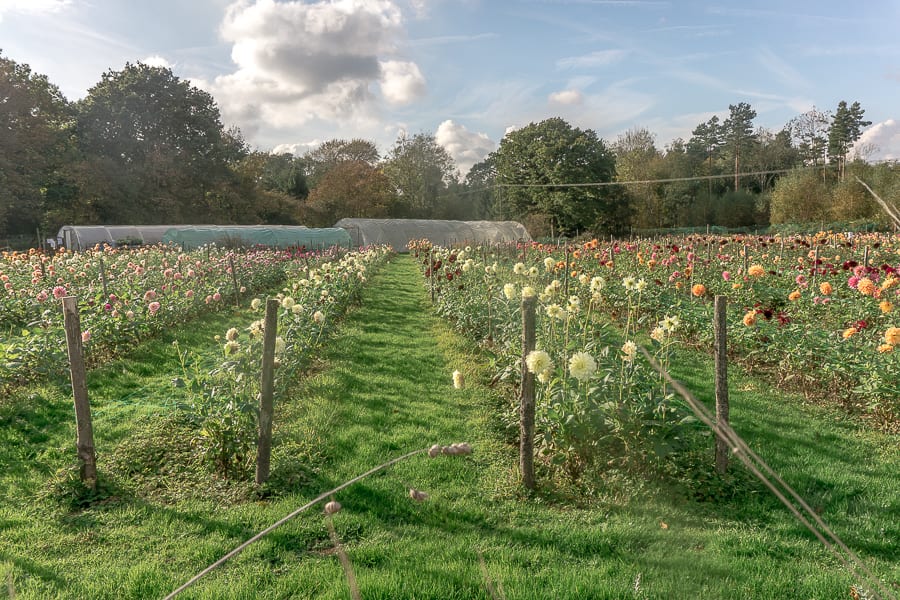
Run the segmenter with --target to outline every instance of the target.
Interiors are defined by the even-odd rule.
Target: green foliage
[[[405,134],[400,136],[384,161],[383,170],[397,193],[396,203],[390,207],[390,216],[397,217],[426,218],[434,218],[440,209],[448,185],[458,177],[455,163],[445,148],[437,143],[434,134],[419,133],[410,137]]]
[[[848,107],[847,102],[842,100],[838,103],[838,107],[833,115],[828,137],[828,152],[830,160],[838,165],[840,177],[842,180],[849,150],[862,134],[862,128],[871,125],[871,121],[863,120],[864,111],[858,102],[854,102]]]
[[[495,154],[494,162],[497,174],[496,182],[501,185],[515,185],[530,184],[538,187],[509,187],[502,191],[505,198],[516,215],[520,217],[531,214],[545,214],[552,219],[559,232],[573,235],[579,230],[610,232],[624,231],[630,219],[630,209],[623,191],[615,186],[597,187],[553,187],[554,184],[567,184],[609,182],[614,181],[616,165],[614,152],[591,130],[580,130],[558,117],[531,124],[506,135]]]
[[[829,185],[822,181],[821,172],[807,169],[794,171],[783,176],[777,182],[771,195],[770,206],[770,216],[772,224],[795,222],[811,222],[828,220],[831,202]]]
[[[41,223],[44,210],[45,196],[64,194],[65,180],[60,173],[71,153],[71,139],[72,109],[59,89],[44,76],[33,72],[28,65],[17,63],[0,54],[0,162],[0,237],[19,232],[32,234]]]
[[[186,386],[187,400],[182,407],[194,427],[195,433],[193,443],[205,461],[211,465],[218,474],[225,478],[240,478],[248,476],[251,469],[256,438],[258,377],[261,352],[261,340],[259,335],[243,348],[231,351],[228,359],[209,371],[187,350],[182,350],[176,345],[183,371],[183,378],[175,378],[175,386]]]
[[[108,71],[78,105],[78,141],[90,172],[101,174],[101,178],[85,190],[99,209],[98,216],[104,222],[133,223],[139,221],[150,223],[180,221],[187,222],[212,218],[234,218],[224,207],[196,201],[229,179],[227,158],[232,156],[215,101],[209,94],[176,77],[169,68],[127,63],[121,71]]]

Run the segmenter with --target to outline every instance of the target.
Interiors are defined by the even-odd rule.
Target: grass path
[[[214,497],[164,504],[143,497],[128,497],[78,513],[60,513],[30,498],[58,457],[43,457],[42,469],[23,468],[0,479],[17,487],[0,498],[0,599],[4,576],[14,582],[18,598],[160,598],[219,557],[314,496],[393,457],[436,443],[470,442],[476,451],[468,457],[415,457],[338,494],[344,508],[333,520],[354,568],[363,599],[489,599],[484,572],[509,600],[556,598],[844,598],[852,582],[835,561],[772,500],[760,495],[716,504],[695,502],[650,486],[626,496],[611,491],[575,504],[544,495],[524,499],[516,489],[515,449],[503,443],[497,416],[500,400],[483,384],[491,377],[473,346],[434,315],[413,259],[401,257],[375,276],[360,308],[348,316],[307,379],[277,406],[271,496],[265,500],[223,506]],[[319,509],[296,518],[187,591],[182,597],[211,599],[292,598],[349,599],[347,585]],[[744,399],[756,382],[739,380],[732,402],[769,420],[733,408],[735,420],[751,427],[752,444],[798,423],[778,424],[779,413],[765,404],[763,394]],[[839,444],[850,438],[837,428],[818,428],[827,439],[815,438],[808,427],[795,435],[806,444],[792,463],[788,439],[776,447],[784,465],[803,463],[823,443]],[[130,416],[151,412],[138,402],[119,411],[110,406],[104,418],[116,424],[108,443],[128,439]],[[165,405],[164,387],[154,392],[151,383],[172,373],[137,362],[128,368],[146,378],[141,394],[153,406]],[[71,442],[70,428],[34,426],[25,416],[20,421],[40,431],[54,454]],[[890,556],[896,540],[885,539],[867,549],[869,555],[897,565]],[[701,388],[709,368],[699,361],[683,375]],[[36,444],[33,439],[17,438],[25,449],[6,458],[25,460]],[[454,391],[450,379],[454,368],[466,374],[467,388]],[[409,485],[431,494],[425,503],[415,503],[406,496]],[[830,474],[816,470],[809,480],[827,490]],[[878,494],[886,510],[896,510],[895,500]],[[850,450],[854,461],[867,445],[861,443]],[[841,505],[853,512],[853,498],[840,498]],[[165,355],[163,346],[151,346],[147,353]],[[869,470],[886,469],[894,458]],[[853,492],[868,502],[866,489]]]

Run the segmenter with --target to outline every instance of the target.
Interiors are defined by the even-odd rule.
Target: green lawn
[[[735,496],[700,503],[684,488],[649,482],[614,482],[588,495],[545,488],[529,497],[516,487],[516,449],[505,442],[497,410],[505,401],[485,386],[491,375],[473,345],[432,314],[417,268],[409,258],[400,258],[375,277],[360,309],[350,314],[309,375],[277,404],[272,480],[261,499],[247,485],[216,481],[191,462],[172,413],[178,364],[170,341],[218,352],[211,336],[222,333],[234,315],[215,316],[141,347],[129,358],[89,375],[101,472],[107,476],[106,499],[81,510],[59,502],[67,484],[55,473],[73,460],[74,425],[65,386],[39,385],[0,402],[0,577],[0,597],[9,590],[18,598],[161,598],[226,552],[315,496],[391,458],[435,443],[470,442],[476,450],[469,457],[414,457],[339,493],[344,508],[333,520],[354,569],[363,598],[490,598],[485,571],[498,598],[848,598],[853,579],[798,522],[758,485],[742,484]],[[840,536],[888,581],[900,582],[900,455],[896,437],[868,432],[836,412],[802,404],[750,377],[732,378],[732,423],[754,448],[817,508]],[[350,598],[347,584],[319,507],[293,520],[183,593],[184,598]],[[706,358],[685,351],[675,374],[709,402],[712,367]],[[159,477],[121,476],[125,464],[144,464]],[[466,374],[467,388],[454,391],[450,375],[455,368]],[[427,501],[415,504],[406,494],[410,485],[431,495]]]

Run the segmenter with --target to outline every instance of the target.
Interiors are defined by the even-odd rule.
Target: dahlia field
[[[203,249],[192,252],[183,252],[160,246],[125,249],[102,247],[79,253],[64,251],[51,255],[33,251],[26,253],[3,253],[0,259],[0,366],[0,387],[21,384],[44,376],[63,372],[66,366],[66,351],[60,297],[75,296],[78,300],[86,359],[90,365],[96,365],[167,329],[176,328],[201,315],[237,304],[248,304],[254,293],[277,287],[294,272],[336,259],[331,253],[300,254],[289,251],[254,250],[243,252]]]
[[[638,356],[638,345],[646,347],[664,367],[677,344],[709,348],[713,341],[713,298],[720,295],[727,297],[729,356],[752,373],[762,374],[775,385],[803,392],[809,399],[835,401],[889,429],[895,428],[900,407],[899,322],[894,307],[900,293],[900,241],[892,235],[823,233],[808,237],[708,236],[671,237],[651,240],[598,241],[565,245],[528,243],[515,246],[433,247],[425,240],[409,244],[434,294],[439,312],[492,349],[496,360],[497,379],[515,378],[521,356],[521,299],[537,296],[537,351],[527,364],[538,380],[538,441],[546,455],[576,474],[602,444],[604,456],[617,446],[624,460],[634,460],[636,444],[639,456],[658,456],[679,445],[692,426],[689,413],[665,386],[658,373]]]

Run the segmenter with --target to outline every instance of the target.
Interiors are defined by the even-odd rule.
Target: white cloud
[[[874,147],[874,151],[868,156],[868,160],[874,161],[887,160],[900,160],[900,121],[892,118],[873,125],[864,131],[853,148]]]
[[[424,95],[426,87],[426,82],[417,65],[413,62],[395,61],[394,60],[381,62],[381,90],[383,95],[388,102],[395,105],[407,104]]]
[[[262,128],[301,126],[314,121],[369,126],[376,122],[381,105],[374,89],[380,88],[384,100],[391,104],[409,103],[425,92],[425,80],[415,63],[396,60],[395,55],[405,33],[401,10],[393,0],[320,0],[315,2],[262,0],[237,0],[228,7],[220,29],[223,39],[233,45],[231,55],[237,69],[210,82],[198,81],[198,85],[213,93],[219,103],[226,121],[236,122],[250,139]]]
[[[600,51],[596,51],[586,55],[573,57],[568,57],[557,60],[556,64],[558,68],[563,69],[586,68],[593,68],[606,66],[619,61],[627,55],[627,52],[623,50],[604,50]]]
[[[584,100],[582,92],[577,89],[568,89],[550,94],[549,99],[552,104],[573,105],[582,104]]]
[[[594,129],[601,137],[609,137],[624,124],[635,120],[655,105],[657,101],[655,96],[630,88],[631,80],[624,80],[612,84],[601,90],[594,92],[571,90],[581,95],[581,101],[576,103],[551,102],[550,109],[576,127]],[[574,99],[574,94],[563,98]]]
[[[5,13],[13,14],[13,13],[34,15],[36,14],[55,13],[60,11],[71,4],[71,0],[0,0],[0,20],[1,22]]]
[[[161,56],[157,55],[152,55],[141,60],[142,63],[152,67],[172,68],[170,67],[174,66],[168,60]]]
[[[271,151],[274,154],[291,154],[295,156],[300,156],[322,144],[322,140],[315,139],[315,140],[309,142],[291,143],[282,143],[275,146]]]
[[[488,154],[496,149],[497,144],[485,134],[470,131],[463,125],[455,123],[451,120],[445,120],[438,127],[435,136],[435,141],[446,149],[456,163],[462,176],[466,175],[473,165],[484,159]]]

